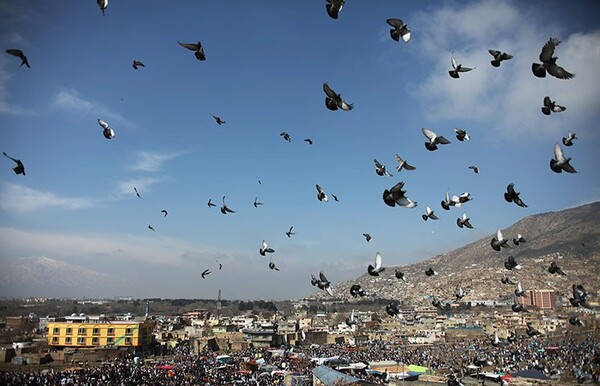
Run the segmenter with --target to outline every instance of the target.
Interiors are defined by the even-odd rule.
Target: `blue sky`
[[[347,1],[337,21],[326,16],[325,2],[230,1],[110,2],[104,18],[94,1],[69,1],[59,4],[35,0],[26,2],[0,1],[0,41],[2,49],[19,48],[27,55],[31,68],[19,68],[20,60],[3,52],[0,58],[0,149],[24,162],[27,176],[13,174],[11,161],[2,157],[0,172],[0,263],[5,270],[29,258],[44,256],[111,276],[112,281],[96,292],[100,296],[212,298],[220,287],[225,298],[297,298],[311,294],[310,274],[324,270],[333,283],[359,276],[380,250],[385,265],[402,265],[422,260],[490,235],[528,215],[576,206],[600,199],[600,189],[597,123],[600,117],[600,26],[596,16],[600,8],[595,1],[574,1],[565,9],[563,2],[497,2]],[[561,66],[577,75],[574,79],[535,78],[530,69],[549,37],[562,39],[555,53]],[[564,151],[579,174],[555,174],[548,168],[554,145],[570,130],[580,138]],[[415,209],[386,207],[381,198],[382,191],[404,180],[408,196],[419,203]],[[328,111],[324,105],[323,81],[355,106],[351,111]],[[390,40],[386,18],[402,18],[413,32],[409,44]],[[473,201],[446,213],[439,204],[448,189],[451,195],[470,191]],[[434,152],[426,151],[421,127],[426,127],[453,141]],[[454,80],[448,76],[451,51],[460,63],[476,69]],[[512,181],[528,209],[504,202],[503,192]],[[201,62],[176,42],[202,42],[208,60]],[[540,110],[546,94],[568,110],[545,117]],[[281,271],[268,270],[268,259],[257,254],[263,238],[276,250],[271,256]],[[488,48],[509,52],[514,58],[493,69]],[[339,197],[340,202],[320,203],[316,198],[315,183]],[[223,194],[236,213],[225,215],[206,205],[209,198],[219,205]],[[416,171],[395,172],[395,153],[417,167]],[[105,139],[96,119],[104,119],[117,133],[112,140]],[[380,177],[374,173],[374,157],[387,166],[394,177]],[[466,210],[475,230],[459,229],[454,222]],[[454,126],[467,130],[472,140],[460,143],[454,136]],[[422,221],[426,205],[434,209],[440,221]],[[130,65],[135,58],[147,66],[136,71]],[[292,135],[289,144],[278,135],[284,130]],[[476,175],[466,167],[475,163],[482,170]],[[208,267],[212,272],[204,281],[199,274]],[[291,225],[297,234],[289,238],[284,234]],[[211,112],[227,122],[217,126]],[[365,231],[374,237],[368,244],[363,237]],[[255,196],[265,205],[252,207]],[[144,198],[135,197],[134,186]],[[312,147],[302,140],[311,137]]]

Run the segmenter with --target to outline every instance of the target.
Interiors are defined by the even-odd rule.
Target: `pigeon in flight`
[[[545,96],[543,101],[543,105],[541,108],[542,113],[545,115],[551,115],[552,112],[556,112],[554,113],[565,111],[566,107],[556,104],[556,102],[551,100],[549,96]]]
[[[405,196],[406,191],[403,190],[404,182],[401,181],[395,185],[390,189],[385,189],[383,193],[383,200],[386,205],[393,207],[397,205],[401,207],[409,208],[413,208],[417,206],[417,202],[412,200]]]
[[[507,270],[511,270],[515,269],[517,270],[521,270],[522,266],[518,264],[513,256],[509,256],[505,262],[504,261],[504,266]]]
[[[155,229],[150,225],[148,225],[148,229],[154,232],[155,232]]]
[[[260,202],[256,199],[258,198],[256,196],[253,204],[253,206],[256,208],[261,205],[262,205],[264,204]]]
[[[503,276],[501,280],[502,285],[503,284],[516,285],[517,283],[515,282],[510,278],[506,276]]]
[[[367,271],[369,275],[374,276],[379,276],[379,273],[383,272],[386,268],[382,266],[382,258],[380,254],[380,252],[376,252],[376,254],[374,262],[374,266],[369,264]]]
[[[548,271],[552,274],[566,275],[566,273],[559,267],[555,261],[552,261],[550,266],[548,269]]]
[[[328,202],[328,196],[320,185],[316,184],[317,193],[317,197],[319,201],[326,202]]]
[[[572,289],[573,297],[569,299],[570,303],[575,307],[579,307],[580,305],[586,308],[592,308],[588,303],[588,299],[589,295],[583,285],[577,285],[573,284]]]
[[[440,219],[434,214],[434,212],[431,208],[427,206],[426,209],[426,213],[422,215],[422,219],[425,221],[427,221],[429,219],[436,220]]]
[[[339,200],[337,196],[333,194],[330,195],[333,197],[334,201],[339,202]]]
[[[205,279],[207,275],[211,273],[212,272],[208,269],[205,269],[202,273],[201,275],[203,279]]]
[[[550,166],[551,170],[557,173],[561,173],[563,171],[570,173],[578,173],[570,164],[571,157],[565,157],[564,153],[562,149],[558,143],[556,143],[554,149],[554,159],[550,159]]]
[[[499,251],[503,248],[509,248],[508,241],[507,239],[504,239],[502,233],[500,229],[497,229],[496,236],[492,238],[490,245],[494,250]]]
[[[312,139],[308,138],[304,139],[304,141],[308,143],[310,145],[314,144],[313,143]]]
[[[350,316],[346,318],[345,323],[347,324],[345,325],[351,326],[356,324],[356,321],[354,315],[354,310],[352,310]]]
[[[507,192],[504,193],[504,197],[507,202],[513,202],[517,205],[521,207],[525,208],[528,206],[521,200],[520,196],[520,193],[515,191],[514,188],[514,183],[510,183],[507,187]]]
[[[399,314],[400,312],[400,310],[397,302],[393,302],[387,305],[386,306],[386,313],[390,316],[395,316]]]
[[[457,219],[456,224],[457,222],[458,227],[462,228],[465,227],[471,229],[473,229],[473,227],[470,223],[470,219],[471,218],[467,217],[466,213],[463,213],[463,215]]]
[[[133,60],[132,67],[137,70],[140,67],[145,67],[144,63],[140,62],[142,61],[137,60]]]
[[[138,191],[136,187],[134,187],[134,191],[137,197],[141,199],[142,198]]]
[[[468,166],[469,169],[472,169],[475,174],[478,174],[479,173],[479,169],[478,166],[474,165]]]
[[[105,16],[105,10],[108,6],[108,0],[97,0],[97,4],[102,12],[103,16]]]
[[[430,151],[434,151],[438,149],[437,145],[442,144],[450,144],[450,141],[446,139],[446,138],[442,136],[438,136],[437,134],[430,130],[426,128],[422,128],[422,130],[423,134],[427,137],[429,141],[425,143],[425,147]]]
[[[561,79],[571,79],[576,75],[571,73],[556,64],[557,57],[553,57],[554,51],[561,41],[557,38],[550,38],[546,44],[543,47],[539,57],[541,64],[537,63],[532,63],[532,72],[537,77],[543,78],[546,76],[546,72],[555,77]]]
[[[448,190],[445,195],[445,196],[444,200],[441,201],[441,205],[443,209],[448,210],[450,209],[450,206],[454,206],[455,204],[455,202],[450,199],[450,198]]]
[[[532,337],[536,335],[541,335],[541,333],[540,331],[535,329],[532,324],[531,322],[527,322],[527,328],[526,332],[529,337]]]
[[[345,2],[345,0],[325,0],[327,1],[326,8],[327,12],[330,17],[334,19],[338,19],[339,13],[342,9]]]
[[[289,239],[292,235],[296,235],[295,234],[293,231],[293,227],[292,225],[286,233],[286,234]]]
[[[221,270],[223,266],[222,262],[221,264],[217,259],[216,261],[219,265],[219,270]]]
[[[161,210],[162,214],[163,212],[163,217],[166,217],[168,215],[168,211],[165,209]]]
[[[426,276],[434,276],[439,274],[435,271],[434,271],[432,267],[429,267],[425,272]]]
[[[223,196],[222,199],[222,205],[220,209],[221,213],[224,214],[231,213],[235,213],[235,211],[234,211],[227,207],[227,206],[225,203],[225,196]]]
[[[584,322],[577,316],[575,315],[573,315],[569,317],[569,324],[576,326],[585,326]]]
[[[265,240],[262,240],[261,246],[259,250],[260,255],[265,256],[266,256],[266,253],[273,253],[276,251],[272,248],[270,248]]]
[[[458,196],[454,195],[452,198],[452,202],[454,203],[454,206],[459,207],[464,203],[468,202],[472,200],[470,193],[466,192],[465,192]]]
[[[453,54],[454,52],[453,50],[451,57],[451,62],[453,69],[454,70],[449,70],[448,72],[451,77],[456,79],[460,77],[459,74],[461,72],[467,72],[473,70],[473,68],[465,67],[461,64],[458,64]]]
[[[331,296],[333,295],[333,292],[331,288],[331,284],[329,280],[328,281],[323,271],[320,271],[318,280],[314,275],[311,275],[311,285],[316,286],[321,289],[324,290]]]
[[[212,203],[211,199],[209,199],[209,202],[208,200],[207,204],[209,208],[212,207],[216,207],[216,204]]]
[[[270,259],[269,265],[268,265],[271,270],[279,271],[281,270],[277,267],[276,267],[275,263],[271,260]]]
[[[216,116],[211,113],[210,115],[212,116],[218,125],[221,125],[226,123],[226,121],[224,121],[218,116]]]
[[[458,286],[455,291],[455,296],[457,300],[459,300],[463,298],[466,294],[465,290],[464,292],[462,288],[463,287]]]
[[[108,123],[103,120],[99,118],[98,121],[99,125],[103,128],[103,134],[106,139],[112,139],[115,135],[115,133],[113,129],[109,127]]]
[[[281,135],[283,139],[288,142],[291,142],[291,138],[290,134],[284,131],[285,132],[280,133],[280,137]]]
[[[200,61],[205,61],[206,59],[203,46],[202,45],[200,41],[196,44],[192,43],[184,43],[178,42],[180,46],[181,46],[190,50],[195,52],[194,53],[195,57]]]
[[[366,294],[366,292],[362,289],[360,284],[353,284],[350,289],[350,292],[351,296],[356,297],[354,298],[359,297],[357,296],[364,297]]]
[[[524,305],[519,302],[517,296],[514,296],[514,300],[512,305],[511,308],[513,312],[528,312],[528,311],[524,306]]]
[[[397,164],[396,170],[399,172],[403,171],[401,170],[403,169],[411,171],[416,169],[417,168],[407,163],[407,161],[403,159],[397,154],[395,156],[396,161],[400,164],[398,166]]]
[[[370,242],[372,238],[370,234],[366,233],[363,233],[363,235],[368,243],[369,242]]]
[[[395,18],[391,18],[386,21],[388,25],[389,25],[395,28],[390,29],[390,34],[391,38],[395,41],[399,41],[400,36],[404,42],[407,43],[410,41],[411,36],[411,32],[406,23],[405,23],[400,19]]]
[[[26,174],[24,166],[21,160],[10,157],[7,153],[3,152],[3,155],[11,160],[16,163],[16,166],[14,167],[13,168],[14,173],[18,175],[21,174],[25,176]]]
[[[517,234],[517,237],[515,238],[513,238],[513,242],[515,245],[519,245],[519,243],[523,243],[527,241],[526,240],[521,234]]]
[[[496,67],[500,66],[502,61],[512,59],[513,57],[512,55],[495,50],[489,49],[488,48],[488,52],[495,58],[491,61],[492,66]]]
[[[502,342],[499,338],[498,333],[496,330],[494,333],[494,337],[491,341],[492,346],[497,347],[501,345],[502,343]]]
[[[458,128],[454,128],[455,134],[456,134],[456,138],[460,141],[470,140],[470,137],[466,130],[465,130]]]
[[[380,163],[377,159],[374,159],[375,167],[376,165],[375,171],[377,175],[382,176],[388,176],[392,177],[392,174],[387,171],[385,166]]]
[[[525,296],[525,292],[522,288],[522,286],[520,280],[517,284],[515,289],[514,292],[517,297],[523,297]]]
[[[395,276],[396,278],[401,280],[405,282],[406,282],[405,277],[405,276],[404,272],[398,271],[400,270],[395,270]]]
[[[573,140],[578,139],[575,134],[576,133],[571,133],[569,130],[567,137],[563,137],[562,140],[563,145],[564,145],[569,147],[573,145]]]
[[[30,68],[30,66],[27,58],[21,50],[17,49],[7,49],[6,52],[7,53],[17,57],[21,59],[21,62],[20,67],[22,67],[24,65]]]
[[[331,89],[327,83],[323,83],[323,89],[326,95],[325,102],[326,107],[330,110],[334,111],[340,109],[345,111],[349,111],[353,109],[353,105],[347,103],[342,99],[341,94],[337,93],[332,89]]]

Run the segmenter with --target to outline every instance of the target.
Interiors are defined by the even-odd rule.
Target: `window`
[[[132,344],[131,339],[130,337],[126,337],[125,339],[125,343],[126,345],[130,345]]]
[[[52,344],[58,344],[59,340],[59,338],[55,336],[53,337],[52,338]]]
[[[67,327],[66,329],[66,333],[67,335],[71,335],[72,333],[72,329],[71,327]]]
[[[92,340],[92,344],[95,345],[99,345],[99,338],[97,337],[93,337]]]
[[[112,337],[108,337],[107,340],[107,345],[111,345],[114,344],[114,338]]]
[[[129,336],[133,335],[133,328],[126,328],[126,335],[130,335]]]
[[[85,343],[85,338],[83,337],[78,337],[77,340],[77,344],[82,345],[86,344]]]
[[[86,328],[79,328],[78,331],[78,335],[86,335]]]
[[[71,344],[72,342],[72,338],[70,337],[66,337],[65,340],[65,344]]]
[[[114,329],[115,328],[108,328],[107,334],[110,336],[114,335],[115,334]]]
[[[100,328],[95,327],[94,329],[93,327],[93,335],[100,335]]]
[[[53,330],[53,334],[59,334],[60,332],[60,328],[58,327],[54,327]]]

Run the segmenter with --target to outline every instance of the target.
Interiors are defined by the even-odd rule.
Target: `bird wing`
[[[430,140],[430,142],[434,140],[435,139],[437,135],[433,132],[430,130],[426,128],[422,128],[422,131],[425,136]]]
[[[488,52],[495,58],[497,58],[501,53],[501,52],[496,50],[488,49]]]
[[[451,64],[453,68],[454,69],[456,70],[458,66],[458,64],[454,56],[453,57],[453,53],[452,51],[451,58]]]
[[[550,74],[560,79],[570,79],[576,76],[575,75],[575,74],[570,73],[560,66],[556,65],[553,65],[549,67],[548,66],[547,70]]]
[[[539,58],[543,63],[547,63],[551,60],[554,53],[555,47],[559,45],[561,41],[557,38],[550,38],[545,44],[543,47],[541,52]]]
[[[400,19],[395,18],[391,18],[386,20],[387,24],[398,29],[405,25],[403,21]]]
[[[11,157],[8,155],[6,154],[8,153],[3,152],[3,155],[8,158],[15,162],[15,163],[19,164],[19,160],[16,159]]]
[[[180,46],[181,46],[188,49],[193,51],[197,51],[199,47],[198,44],[192,43],[184,43],[178,42]]]
[[[496,240],[497,238],[498,242],[500,242],[504,240],[503,237],[502,233],[500,229],[497,229],[496,235]]]
[[[323,85],[323,89],[327,96],[333,99],[337,98],[338,96],[338,94],[333,90],[329,87],[327,83],[324,83]]]
[[[374,159],[374,162],[377,168],[383,168],[383,165],[376,159]]]
[[[316,188],[318,192],[318,193],[323,194],[324,192],[323,188],[320,185],[316,184]]]
[[[320,280],[325,283],[329,283],[329,282],[326,277],[323,271],[320,271],[319,276]]]
[[[382,258],[380,254],[380,252],[376,252],[375,259],[375,264],[374,269],[375,271],[379,271],[381,269],[382,265]]]
[[[566,159],[565,158],[564,153],[562,149],[558,143],[556,143],[554,149],[554,156],[556,161],[560,163],[565,162]]]
[[[104,129],[108,129],[109,127],[108,123],[102,120],[103,119],[98,119],[98,122],[100,126]]]
[[[438,136],[440,137],[437,137],[440,144],[450,144],[451,142],[444,137],[442,136]]]

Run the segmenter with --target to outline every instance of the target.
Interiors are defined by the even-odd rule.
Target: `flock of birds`
[[[542,78],[548,74],[559,79],[568,80],[575,76],[557,64],[553,53],[561,41],[556,38],[550,38],[543,47],[539,57],[540,63],[532,63],[532,72],[534,76]],[[384,191],[382,195],[383,202],[389,207],[415,208],[418,202],[408,197],[404,182],[400,181]],[[354,107],[325,82],[322,87],[325,94],[325,107],[331,111],[352,111]],[[575,168],[570,164],[571,158],[566,156],[558,142],[554,148],[554,156],[550,161],[550,169],[556,173],[576,173]],[[392,40],[407,43],[411,42],[411,31],[401,19],[391,18],[386,21],[391,28],[389,32]],[[447,191],[441,203],[442,209],[448,211],[452,208],[459,208],[473,199],[467,191],[457,195],[452,195]],[[443,145],[449,145],[451,141],[427,128],[422,128],[422,133],[426,138],[425,147],[429,152],[437,151]],[[505,276],[500,280],[503,284],[515,286],[513,312],[528,312],[517,299],[525,294],[520,282]],[[575,306],[590,307],[588,294],[583,286],[574,284],[572,290],[571,304]],[[333,296],[332,285],[322,270],[317,276],[311,274],[311,284]],[[459,79],[461,75],[476,69],[459,63],[452,52],[450,61],[452,69],[448,71],[450,77]],[[514,182],[507,185],[504,195],[505,200],[523,208],[527,207],[516,190]],[[338,19],[346,0],[326,0],[326,12],[333,19]],[[543,99],[542,113],[548,115],[565,111],[566,107],[560,105],[547,96]],[[509,240],[504,238],[499,228],[490,242],[491,248],[496,251],[511,248]],[[194,52],[195,58],[199,61],[207,60],[202,43],[178,43],[181,47]],[[381,254],[376,252],[374,262],[367,267],[367,274],[376,277],[385,271]],[[490,48],[489,53],[493,58],[490,63],[494,67],[500,67],[502,62],[512,59],[513,55]],[[413,171],[417,168],[396,153],[396,172]],[[115,138],[115,130],[104,120],[98,117],[98,123],[105,138],[109,140]],[[31,68],[27,57],[20,49],[6,49],[7,54],[13,55],[21,60],[20,66]],[[383,163],[374,158],[375,174],[384,177],[394,177]],[[456,219],[457,226],[461,228],[473,229],[470,217],[465,212]],[[13,161],[17,165],[12,168],[17,175],[25,175],[25,167],[21,160],[12,157],[3,152],[4,156]],[[329,202],[329,196],[321,185],[316,184],[316,199],[324,203]],[[367,297],[367,292],[358,284],[353,284],[350,289],[351,297]],[[270,256],[276,251],[263,239],[259,249],[260,256]],[[509,256],[503,266],[509,271],[520,270],[521,266],[515,260],[513,256]],[[440,300],[432,294],[430,304],[442,310],[448,310],[451,304]],[[455,128],[454,133],[457,140],[462,142],[471,140],[467,130]],[[427,206],[425,212],[421,216],[424,221],[439,220],[433,208]],[[394,302],[385,307],[388,315],[395,316],[399,313],[398,303]],[[227,205],[225,195],[219,210],[224,215],[237,213]],[[564,146],[570,147],[577,138],[574,132],[561,139]],[[548,269],[550,274],[567,275],[555,262]],[[108,0],[96,0],[104,16],[108,6]],[[458,286],[454,294],[457,300],[465,296],[467,292]],[[136,70],[145,67],[144,62],[134,59],[131,66]],[[526,241],[521,234],[512,239],[515,247]],[[405,273],[397,269],[394,276],[399,280],[406,282]],[[222,118],[211,113],[212,117],[219,126],[227,123]],[[426,277],[434,277],[438,273],[431,267],[424,272]],[[274,271],[280,270],[271,257],[267,266]],[[291,142],[291,135],[284,131],[280,135],[286,142]],[[581,325],[581,321],[574,315],[570,320],[571,324]],[[256,196],[252,205],[257,208],[263,204]],[[200,274],[204,280],[211,272],[209,267]],[[285,234],[289,238],[295,234],[292,225]],[[475,174],[480,172],[476,164],[468,166]],[[218,206],[210,199],[207,203],[209,209]],[[368,233],[364,233],[365,240],[370,243],[372,236]],[[313,140],[307,137],[304,141],[312,146]],[[498,344],[499,340],[496,333],[492,344]],[[134,192],[138,198],[142,198],[135,186]],[[162,209],[164,218],[168,215],[167,209]],[[155,231],[153,225],[148,225],[148,230]],[[339,201],[337,196],[330,194],[335,201]],[[219,270],[223,266],[219,262]]]

